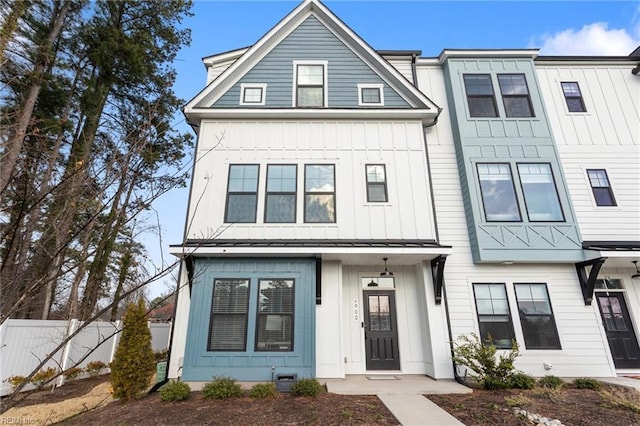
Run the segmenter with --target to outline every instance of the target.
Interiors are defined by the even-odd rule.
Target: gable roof
[[[211,82],[184,107],[184,113],[189,118],[209,116],[213,114],[228,115],[231,111],[214,111],[209,107],[225,93],[248,72],[263,58],[311,15],[315,17],[373,70],[409,104],[414,112],[418,110],[422,113],[424,121],[435,121],[440,109],[437,105],[415,87],[398,71],[392,66],[377,52],[318,0],[305,0],[300,4],[253,45],[243,52],[241,56],[215,79]],[[313,114],[322,114],[322,110],[326,111],[332,108],[325,108],[321,110],[313,110]],[[309,110],[305,110],[301,115],[310,115]],[[268,115],[269,111],[261,110],[261,114]],[[238,113],[238,109],[233,112]]]

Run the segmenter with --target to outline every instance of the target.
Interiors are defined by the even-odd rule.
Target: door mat
[[[389,375],[368,375],[365,377],[369,380],[399,380],[401,379],[397,376]]]

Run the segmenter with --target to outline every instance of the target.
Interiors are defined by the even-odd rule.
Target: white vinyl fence
[[[82,322],[75,320],[68,321],[26,320],[9,319],[0,325],[0,396],[4,396],[12,392],[12,386],[4,380],[12,376],[27,376],[49,354],[57,348],[64,339],[80,327]],[[43,368],[51,367],[63,371],[74,366],[93,349],[98,347],[77,365],[83,369],[90,361],[102,361],[106,364],[112,362],[121,333],[115,333],[120,328],[120,321],[114,323],[110,322],[96,321],[85,328],[54,354],[53,358],[47,362]],[[153,351],[160,351],[168,348],[171,324],[163,323],[150,323]],[[25,390],[34,388],[30,384]]]

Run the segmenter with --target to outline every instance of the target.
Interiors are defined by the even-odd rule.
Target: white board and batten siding
[[[454,341],[460,335],[479,332],[478,320],[473,291],[473,283],[505,283],[506,287],[512,323],[516,337],[521,349],[521,354],[516,363],[517,368],[535,376],[551,374],[568,377],[588,375],[601,377],[614,375],[605,337],[595,303],[590,306],[584,304],[574,265],[570,264],[473,264],[464,211],[461,207],[462,197],[449,114],[446,108],[442,113],[437,126],[430,128],[426,131],[440,243],[454,246],[453,254],[447,258],[444,277],[451,325]],[[546,282],[562,348],[561,350],[526,350],[514,290],[513,283],[537,283]],[[447,105],[442,70],[437,64],[422,64],[418,69],[419,86],[436,104]],[[552,365],[552,370],[544,370],[544,363]]]
[[[189,214],[192,222],[188,226],[188,239],[210,238],[216,230],[225,229],[217,238],[252,239],[436,239],[430,195],[422,126],[419,121],[380,122],[368,121],[281,121],[238,121],[218,122],[202,120],[200,132]],[[259,164],[257,222],[249,224],[224,224],[225,200],[220,194],[226,194],[229,164]],[[267,164],[297,164],[297,222],[289,224],[263,223]],[[304,164],[335,164],[336,223],[304,224]],[[385,164],[389,203],[368,203],[366,195],[365,164]]]
[[[631,73],[631,64],[576,65],[565,66],[537,62],[537,73],[549,118],[583,239],[587,241],[640,241],[640,79]],[[606,169],[617,206],[600,207],[596,205],[587,174],[587,169]],[[583,113],[569,112],[562,91],[561,82],[578,82],[586,109]]]

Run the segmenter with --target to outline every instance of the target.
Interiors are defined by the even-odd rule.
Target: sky
[[[470,1],[452,0],[444,1],[422,0],[399,1],[343,0],[328,0],[323,3],[373,48],[379,50],[421,50],[424,57],[436,57],[444,49],[511,49],[538,48],[541,55],[626,56],[640,45],[640,1],[558,1],[550,0],[528,1]],[[184,26],[191,29],[192,43],[180,51],[174,64],[178,75],[174,90],[186,103],[205,87],[206,72],[201,58],[235,49],[251,46],[300,3],[292,0],[230,1],[194,0],[193,16],[184,21]],[[161,225],[160,234],[147,234],[143,241],[153,263],[151,270],[174,262],[175,258],[167,252],[169,245],[182,242],[188,198],[188,187],[170,191],[154,203],[154,211],[149,218]],[[175,283],[166,278],[150,286],[149,295],[154,297],[175,287]],[[185,122],[182,113],[178,113],[174,125],[179,131],[192,132]],[[193,158],[193,153],[188,153],[189,161]]]

